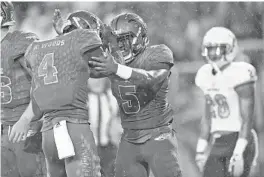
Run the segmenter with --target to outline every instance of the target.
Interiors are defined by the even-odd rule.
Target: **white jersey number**
[[[11,87],[11,79],[9,77],[1,75],[1,104],[9,104],[12,100],[12,91],[10,85]]]
[[[40,64],[38,68],[38,76],[40,77],[44,77],[44,84],[46,85],[53,84],[58,82],[58,78],[57,73],[58,73],[57,69],[54,65],[54,53],[49,53],[45,55]]]
[[[135,85],[125,86],[119,85],[118,88],[120,96],[122,100],[123,101],[122,106],[123,109],[126,114],[134,114],[139,112],[140,110],[140,104],[138,98],[136,94],[136,89]]]

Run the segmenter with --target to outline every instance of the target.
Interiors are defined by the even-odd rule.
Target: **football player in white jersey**
[[[256,132],[252,129],[253,121],[254,103],[255,83],[257,79],[255,68],[251,64],[244,62],[235,62],[238,52],[238,46],[236,37],[231,31],[223,27],[213,27],[204,36],[202,47],[202,54],[208,63],[202,66],[198,71],[195,80],[196,85],[202,90],[205,96],[205,112],[201,122],[201,133],[197,143],[196,154],[196,162],[204,177],[247,177],[253,162],[256,158],[257,143]]]

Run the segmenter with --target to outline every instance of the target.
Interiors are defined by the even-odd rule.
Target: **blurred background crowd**
[[[259,177],[264,177],[264,116],[263,112],[264,104],[264,2],[70,2],[14,2],[18,24],[18,28],[27,31],[35,32],[42,39],[49,39],[56,36],[52,26],[52,17],[55,9],[59,8],[66,19],[67,14],[76,10],[87,10],[99,16],[103,22],[108,23],[116,15],[122,12],[127,11],[136,13],[144,19],[148,26],[148,33],[150,40],[150,44],[159,44],[163,43],[170,47],[174,54],[175,64],[171,78],[169,100],[173,106],[175,111],[175,126],[178,133],[179,145],[179,154],[184,177],[200,177],[194,161],[196,143],[199,133],[199,122],[202,115],[202,106],[203,97],[201,92],[194,84],[194,78],[197,71],[204,62],[200,54],[201,46],[201,41],[206,31],[213,26],[225,26],[232,30],[238,38],[241,49],[248,57],[245,56],[241,59],[253,64],[257,69],[259,80],[257,84],[257,95],[255,117],[255,126],[260,138],[260,164],[255,170],[254,176]],[[112,144],[117,144],[120,131],[120,124],[118,120],[118,112],[115,107],[104,108],[103,113],[108,111],[111,116],[105,119],[110,119],[115,118],[111,125],[112,129],[110,131]],[[91,87],[91,94],[99,93],[103,93],[96,101],[101,100],[108,99],[108,87],[107,80],[103,80],[97,81],[91,81],[88,87]],[[107,155],[112,154],[114,157],[116,149],[106,146],[107,141],[102,144],[102,149],[107,150],[111,149],[111,153],[106,151]],[[100,118],[99,111],[92,116]],[[114,101],[109,101],[110,105],[116,104]],[[97,85],[101,85],[102,89],[92,89],[101,87]],[[90,99],[95,99],[95,96],[91,96]]]

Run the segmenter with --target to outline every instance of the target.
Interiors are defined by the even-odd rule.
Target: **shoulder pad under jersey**
[[[232,71],[234,75],[232,83],[233,83],[233,87],[236,87],[240,85],[252,82],[255,82],[257,80],[257,76],[255,67],[248,63],[244,62],[233,62],[232,65],[233,65],[232,69],[233,69]]]
[[[173,54],[172,52],[166,45],[162,44],[161,45],[157,45],[151,46],[146,48],[144,56],[144,59],[147,66],[148,67],[158,67],[159,64],[168,64],[171,68],[174,64],[173,59]],[[150,69],[152,68],[148,68]]]
[[[208,84],[210,84],[210,79],[209,79],[212,74],[212,66],[209,64],[204,64],[197,72],[195,79],[195,82],[196,86],[200,87],[203,91],[205,89]]]

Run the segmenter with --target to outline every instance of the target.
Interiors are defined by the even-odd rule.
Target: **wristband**
[[[208,141],[204,139],[200,138],[199,139],[197,143],[196,152],[199,153],[204,152],[206,149],[208,145]]]
[[[247,140],[243,138],[239,138],[237,141],[235,148],[233,153],[236,154],[243,154],[244,151],[247,146],[248,142]]]
[[[121,65],[122,64],[118,64],[118,68],[116,74],[118,76],[121,78],[126,80],[130,78],[132,74],[133,69],[127,66]]]

